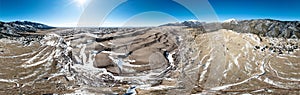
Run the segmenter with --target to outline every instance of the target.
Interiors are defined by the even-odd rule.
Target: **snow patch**
[[[232,23],[233,21],[234,24],[238,24],[236,19],[232,18],[230,19],[222,21],[225,23]]]

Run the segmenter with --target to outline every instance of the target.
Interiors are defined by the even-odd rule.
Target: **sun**
[[[79,7],[83,7],[87,1],[88,0],[74,0],[74,1]]]

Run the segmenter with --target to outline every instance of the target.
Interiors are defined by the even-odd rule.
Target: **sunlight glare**
[[[81,7],[84,6],[87,0],[74,0],[78,5],[79,6]]]

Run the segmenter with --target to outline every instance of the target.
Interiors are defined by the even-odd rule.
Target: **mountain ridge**
[[[272,37],[294,38],[300,38],[300,22],[298,21],[283,21],[271,19],[253,19],[251,20],[233,20],[225,22],[212,22],[214,23],[198,22],[186,21],[178,23],[170,23],[162,25],[160,26],[186,26],[189,28],[196,28],[200,29],[204,33],[213,31],[221,29],[224,29],[233,30],[237,32],[244,33],[251,33],[263,36]]]
[[[200,30],[204,33],[213,31],[221,29],[226,29],[231,30],[242,33],[251,33],[256,34],[262,36],[273,37],[294,38],[300,38],[300,22],[298,21],[284,21],[272,19],[261,19],[241,20],[237,20],[236,19],[232,20],[223,22],[211,22],[211,23],[196,21],[186,21],[173,23],[169,23],[161,25],[159,26],[186,26],[190,28],[196,28]],[[0,32],[4,34],[7,34],[15,36],[19,35],[20,33],[27,32],[36,32],[37,30],[54,28],[56,27],[49,26],[44,24],[27,21],[22,21],[2,22],[0,20]]]
[[[44,24],[34,22],[26,21],[19,21],[5,22],[1,22],[0,20],[0,33],[2,34],[14,36],[20,36],[21,33],[28,32],[35,32],[39,30],[46,29],[51,29],[56,27],[49,26]]]

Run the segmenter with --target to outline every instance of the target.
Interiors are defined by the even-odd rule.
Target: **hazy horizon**
[[[39,0],[40,1],[32,0],[1,0],[0,3],[0,21],[8,22],[15,21],[29,21],[41,23],[52,26],[57,27],[76,27],[80,23],[80,19],[84,17],[83,15],[88,9],[93,11],[93,13],[88,13],[96,16],[93,18],[98,18],[96,14],[104,13],[102,9],[108,8],[108,6],[101,6],[91,7],[91,1],[95,5],[102,5],[99,3],[112,3],[115,1],[110,1],[100,0],[96,1],[90,0]],[[167,23],[172,22],[180,22],[190,20],[199,20],[202,22],[206,22],[206,19],[204,18],[195,17],[195,13],[187,8],[171,0],[153,0],[149,1],[141,0],[115,0],[121,2],[117,7],[116,7],[107,15],[105,15],[105,19],[102,23],[101,27],[105,27],[132,26],[156,26]],[[212,8],[212,10],[204,10],[202,15],[207,17],[216,16],[211,18],[215,21],[221,22],[225,20],[233,18],[239,20],[262,19],[272,19],[286,21],[300,21],[300,13],[297,12],[300,8],[296,6],[300,6],[300,1],[296,0],[290,0],[287,2],[284,0],[254,0],[250,1],[232,0],[202,0],[202,2],[208,2],[208,4],[195,4],[200,6],[193,6],[196,7],[208,6],[201,9]],[[94,24],[86,24],[86,26],[95,27],[98,23]],[[193,0],[190,2],[195,2],[198,0]]]

